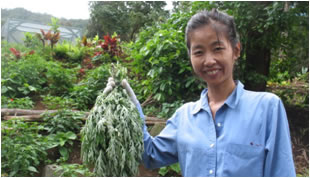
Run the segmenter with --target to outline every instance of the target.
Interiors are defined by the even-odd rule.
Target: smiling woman
[[[255,92],[244,89],[244,85],[239,81],[233,81],[233,69],[235,61],[239,58],[241,48],[233,17],[214,9],[210,11],[202,11],[193,16],[187,24],[186,37],[188,53],[195,73],[209,86],[201,92],[200,99],[194,102],[189,102],[180,107],[167,122],[166,126],[158,136],[152,138],[144,125],[144,147],[143,162],[147,168],[157,168],[179,162],[183,176],[218,176],[223,177],[230,176],[234,177],[291,176],[296,176],[293,159],[287,116],[282,102],[278,96],[267,92]],[[139,105],[137,110],[143,115]]]
[[[63,1],[58,0],[50,1],[45,1],[45,2],[33,0],[21,1],[23,0],[13,0],[11,1],[2,1],[1,4],[1,9],[6,8],[10,9],[15,8],[24,8],[32,12],[47,14],[53,15],[54,16],[58,18],[75,19],[89,19],[88,1],[84,0],[78,1],[69,0]],[[74,7],[75,8],[71,8],[69,7]]]

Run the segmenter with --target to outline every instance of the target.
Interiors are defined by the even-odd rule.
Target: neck
[[[221,83],[223,84],[217,85],[212,85],[208,86],[208,96],[209,102],[216,103],[220,103],[224,102],[233,91],[236,85],[235,84],[233,80],[230,80],[232,81]]]

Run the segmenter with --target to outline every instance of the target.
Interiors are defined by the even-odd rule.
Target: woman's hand
[[[142,108],[134,92],[129,84],[126,79],[123,79],[121,83],[121,84],[125,89],[131,100],[135,105],[139,113],[141,118],[144,119],[145,117],[143,113]]]
[[[131,100],[135,105],[139,113],[141,118],[144,118],[144,114],[143,113],[142,108],[134,92],[126,79],[123,79],[121,83],[122,87],[125,89]],[[111,77],[109,77],[108,82],[105,89],[104,89],[103,93],[106,95],[112,91],[116,84],[115,83],[114,79]]]
[[[136,108],[139,104],[140,105],[138,100],[137,100],[136,96],[134,92],[129,84],[126,79],[123,79],[121,83],[121,84],[123,87],[124,88],[125,88],[127,93],[130,97],[131,101],[136,105]]]
[[[105,95],[111,92],[113,88],[114,86],[115,88],[115,83],[113,78],[111,77],[108,78],[108,82],[106,86],[106,87],[103,92]]]

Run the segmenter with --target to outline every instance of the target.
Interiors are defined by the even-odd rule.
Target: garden
[[[148,128],[153,136],[157,135],[163,127],[167,119],[172,116],[176,109],[186,102],[197,100],[202,89],[206,87],[193,73],[190,61],[188,57],[184,33],[187,22],[192,15],[203,9],[218,8],[235,17],[243,47],[241,56],[235,68],[235,78],[243,82],[248,89],[273,92],[281,98],[285,106],[289,122],[296,172],[298,176],[309,176],[309,68],[308,3],[296,2],[289,4],[285,2],[258,3],[254,6],[251,2],[179,2],[174,4],[174,10],[168,15],[159,19],[153,23],[141,25],[132,35],[111,27],[111,32],[99,31],[95,36],[90,29],[88,34],[71,42],[60,40],[59,21],[52,18],[49,31],[42,30],[38,34],[28,33],[24,34],[23,44],[9,43],[4,40],[1,41],[1,176],[17,177],[32,176],[46,176],[46,165],[55,165],[53,176],[71,177],[76,176],[94,176],[92,169],[83,164],[81,157],[81,146],[82,138],[81,131],[91,110],[95,104],[97,98],[103,91],[107,84],[112,65],[121,65],[127,69],[127,78],[142,106]],[[154,170],[148,170],[140,164],[138,176],[182,176],[178,163],[173,165]],[[97,7],[92,9],[93,18],[100,12]],[[260,63],[256,61],[269,61],[266,63]],[[93,6],[98,5],[94,2]]]

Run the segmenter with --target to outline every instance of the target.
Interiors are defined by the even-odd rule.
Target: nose
[[[204,64],[203,62],[204,66],[209,67],[211,67],[216,64],[216,61],[213,55],[209,54],[206,54],[204,57]]]

